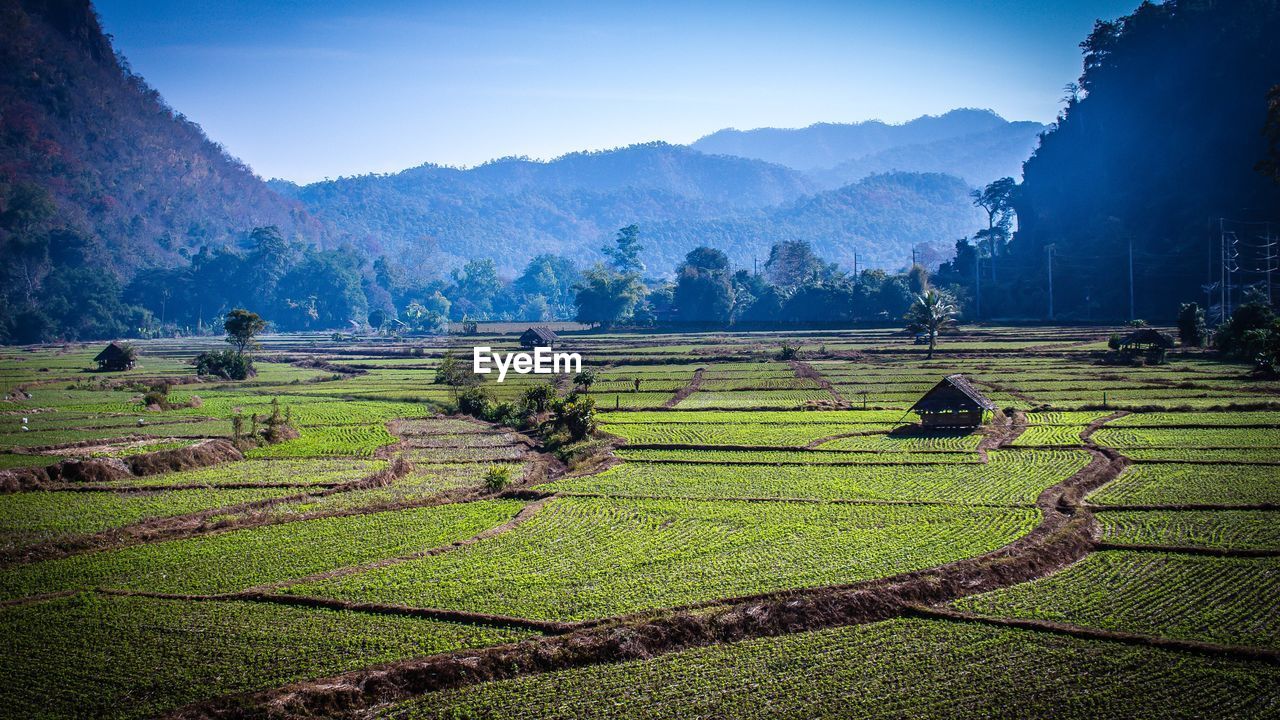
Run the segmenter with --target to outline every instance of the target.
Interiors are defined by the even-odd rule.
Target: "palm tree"
[[[949,294],[933,289],[928,289],[923,293],[918,295],[903,318],[907,321],[907,330],[916,333],[927,332],[929,343],[927,359],[931,359],[935,349],[937,337],[940,331],[954,325],[957,309]]]

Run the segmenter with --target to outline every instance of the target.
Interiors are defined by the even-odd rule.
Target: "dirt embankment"
[[[72,483],[99,483],[205,467],[225,462],[244,459],[243,454],[228,440],[215,439],[199,442],[187,447],[157,451],[119,458],[68,459],[43,467],[18,468],[0,472],[0,493],[45,489],[53,485]]]
[[[1031,533],[1000,549],[975,557],[923,570],[857,584],[764,594],[621,618],[552,637],[543,637],[520,643],[408,660],[243,696],[230,697],[190,706],[172,714],[179,718],[311,717],[344,715],[420,693],[522,675],[653,656],[699,646],[881,620],[903,615],[920,605],[933,605],[1045,576],[1082,558],[1095,547],[1096,523],[1087,509],[1080,506],[1080,497],[1116,477],[1127,461],[1102,449],[1090,448],[1091,462],[1072,477],[1045,490],[1036,501],[1043,520]]]
[[[663,403],[662,407],[668,409],[675,408],[678,404],[698,390],[700,389],[703,379],[705,368],[698,368],[695,371],[689,383],[685,386],[679,389],[673,396]]]

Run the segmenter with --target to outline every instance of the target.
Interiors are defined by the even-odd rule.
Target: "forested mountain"
[[[1009,122],[990,110],[956,109],[939,116],[923,116],[902,124],[892,125],[876,120],[854,123],[821,123],[798,129],[762,128],[749,130],[723,129],[696,141],[689,146],[705,153],[731,155],[768,161],[803,171],[825,170],[845,162],[912,145],[923,145],[943,140],[984,133],[1004,127]],[[850,182],[861,178],[853,177]]]
[[[390,175],[347,178],[299,187],[277,182],[273,186],[300,199],[314,215],[359,244],[411,264],[430,254],[434,265],[455,266],[475,256],[494,258],[501,270],[513,273],[539,252],[563,253],[586,261],[597,257],[604,240],[618,227],[634,223],[642,227],[645,263],[667,273],[694,245],[710,243],[725,250],[736,264],[750,264],[752,256],[781,239],[811,239],[817,247],[833,246],[832,257],[852,262],[852,247],[836,251],[834,245],[857,240],[863,259],[900,264],[912,244],[952,239],[972,228],[957,226],[957,220],[974,218],[961,180],[935,178],[920,180],[905,176],[814,196],[812,183],[796,171],[757,160],[708,155],[681,146],[653,143],[609,151],[572,154],[546,163],[517,159],[495,161],[470,170],[425,166]]]
[[[0,202],[11,217],[33,185],[52,201],[52,216],[44,220],[51,227],[67,227],[85,234],[95,243],[94,258],[127,275],[138,268],[179,262],[182,251],[194,252],[204,244],[220,245],[244,236],[255,225],[277,225],[288,235],[317,241],[322,233],[320,225],[309,219],[300,205],[273,192],[247,168],[206,137],[200,127],[173,110],[115,54],[88,0],[0,0]],[[0,242],[7,242],[12,234],[0,228]]]
[[[1179,301],[1205,301],[1204,283],[1219,280],[1218,217],[1239,221],[1280,221],[1280,185],[1254,168],[1267,154],[1266,126],[1269,90],[1280,82],[1280,4],[1273,0],[1171,0],[1163,5],[1144,4],[1131,15],[1113,22],[1099,22],[1084,44],[1084,67],[1077,98],[1070,102],[1053,130],[1026,164],[1024,182],[1014,198],[1019,228],[1004,266],[1018,279],[1001,290],[1007,313],[1043,316],[1047,304],[1046,245],[1056,245],[1056,303],[1059,317],[1124,317],[1129,305],[1128,260],[1132,242],[1135,312],[1140,317],[1171,318]],[[1263,279],[1259,237],[1266,226],[1227,223],[1237,233],[1240,271],[1233,280],[1236,287]]]
[[[1036,122],[1020,121],[1007,123],[985,131],[922,143],[900,145],[846,161],[832,168],[809,172],[810,177],[821,186],[833,188],[857,181],[872,174],[897,171],[940,173],[958,176],[976,188],[1002,177],[1020,177],[1023,163],[1038,145],[1038,136],[1047,128]]]

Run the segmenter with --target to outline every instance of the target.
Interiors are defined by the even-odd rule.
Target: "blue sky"
[[[1042,2],[1005,0],[897,0],[890,2],[448,2],[268,0],[97,0],[104,27],[131,63],[169,102],[262,176],[307,181],[343,175],[395,171],[427,162],[467,166],[510,154],[546,158],[581,149],[599,149],[652,140],[686,143],[722,127],[800,127],[816,122],[848,122],[876,118],[894,123],[959,107],[988,107],[1010,119],[1053,120],[1064,86],[1080,74],[1079,44],[1097,19],[1130,13],[1137,1]]]

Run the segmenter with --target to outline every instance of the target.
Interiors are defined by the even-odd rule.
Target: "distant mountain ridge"
[[[969,109],[956,109],[938,116],[923,116],[902,124],[891,125],[878,120],[849,123],[820,123],[797,129],[763,128],[748,130],[726,129],[715,132],[691,143],[690,147],[705,153],[730,155],[768,161],[806,172],[831,168],[849,161],[905,146],[926,144],[948,139],[990,132],[1010,123],[991,110]]]

